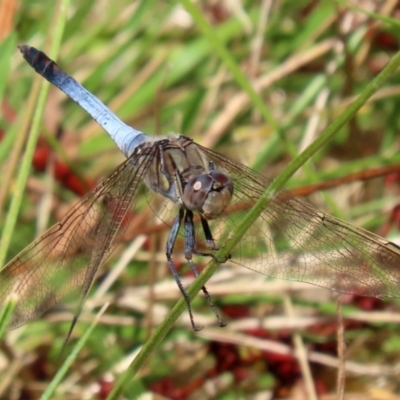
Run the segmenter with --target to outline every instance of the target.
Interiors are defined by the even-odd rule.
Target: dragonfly
[[[25,44],[18,48],[27,62],[38,73],[66,94],[91,116],[112,138],[126,159],[113,173],[73,206],[64,218],[32,243],[6,265],[0,272],[0,304],[4,303],[9,293],[17,293],[19,300],[8,328],[15,328],[36,318],[68,296],[79,298],[79,304],[72,323],[71,330],[77,319],[99,268],[109,256],[128,226],[130,217],[144,189],[149,203],[156,216],[171,227],[165,250],[167,263],[186,302],[193,330],[201,329],[195,323],[188,294],[180,280],[173,257],[176,243],[180,241],[186,261],[195,276],[200,274],[196,257],[208,257],[222,263],[237,264],[269,277],[305,282],[338,292],[378,297],[400,297],[400,247],[390,241],[322,212],[284,190],[277,193],[269,204],[261,209],[257,219],[225,259],[218,259],[216,254],[227,242],[250,208],[254,205],[270,183],[266,178],[240,163],[196,143],[190,138],[180,135],[152,137],[123,123],[111,110],[42,52]],[[224,325],[211,301],[208,291],[204,286],[203,291],[216,315],[220,326]]]

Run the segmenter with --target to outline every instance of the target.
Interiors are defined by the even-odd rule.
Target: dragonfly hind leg
[[[195,233],[193,219],[193,215],[192,211],[187,210],[185,215],[184,226],[184,253],[190,267],[196,278],[199,274],[197,268],[192,259],[192,254],[198,254],[195,250]],[[202,290],[206,298],[218,321],[220,327],[227,326],[221,319],[217,310],[212,301],[209,293],[205,286],[203,286]],[[201,254],[202,255],[210,255],[208,254]]]
[[[185,300],[189,314],[192,327],[194,331],[200,331],[203,327],[199,327],[195,324],[190,301],[190,298],[183,286],[176,268],[172,259],[173,248],[179,231],[184,214],[184,210],[180,209],[178,214],[173,223],[171,231],[167,241],[166,250],[166,254],[167,260],[169,267],[178,286]]]

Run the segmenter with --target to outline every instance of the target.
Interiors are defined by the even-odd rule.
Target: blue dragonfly
[[[33,320],[66,297],[71,296],[80,299],[70,332],[75,324],[96,274],[99,268],[109,256],[127,226],[129,211],[135,208],[140,187],[147,187],[147,198],[157,216],[171,227],[166,246],[166,260],[186,302],[193,330],[202,329],[195,324],[188,295],[180,280],[172,257],[178,236],[183,238],[183,252],[189,266],[196,277],[199,273],[193,256],[204,256],[216,259],[216,251],[223,246],[248,210],[253,206],[269,184],[268,180],[240,163],[202,146],[185,136],[151,137],[125,124],[97,98],[65,72],[42,52],[25,44],[19,48],[24,58],[35,71],[61,90],[82,108],[108,133],[127,159],[113,173],[82,199],[60,221],[32,243],[6,265],[0,273],[0,306],[11,292],[17,293],[19,301],[8,328],[14,328]],[[338,292],[380,297],[400,297],[400,247],[378,236],[320,211],[283,190],[260,213],[258,218],[227,258],[218,262],[235,263],[270,277],[306,282]],[[220,326],[224,325],[211,301],[207,289],[203,286],[203,291],[216,315]],[[154,197],[165,202],[161,207]]]

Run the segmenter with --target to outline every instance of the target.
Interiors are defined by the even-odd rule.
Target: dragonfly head
[[[198,174],[189,179],[184,189],[183,198],[183,202],[186,207],[192,211],[199,212],[205,219],[213,219],[221,215],[230,202],[233,194],[233,183],[231,178],[226,174],[217,170],[213,170],[205,174]]]

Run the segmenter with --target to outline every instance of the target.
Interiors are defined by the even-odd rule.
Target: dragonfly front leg
[[[187,210],[185,215],[184,228],[184,253],[190,267],[196,278],[199,274],[197,268],[192,259],[192,255],[197,253],[195,250],[195,232],[193,220],[193,211]],[[201,287],[203,292],[218,321],[220,327],[227,326],[221,319],[218,312],[213,303],[210,295],[205,286]],[[212,239],[211,237],[212,242],[214,242]]]
[[[201,221],[204,234],[206,239],[207,245],[210,250],[214,250],[216,251],[220,250],[220,247],[216,246],[207,220],[203,217],[201,217]],[[217,259],[213,253],[200,252],[194,249],[194,253],[197,254],[201,255],[210,256],[220,263],[224,263],[231,258],[230,254],[227,254],[223,260],[221,260]]]
[[[172,259],[173,250],[176,240],[181,224],[184,214],[184,210],[179,208],[179,213],[176,217],[173,223],[171,231],[167,241],[166,250],[166,255],[168,264],[175,280],[186,302],[192,326],[194,331],[199,331],[204,327],[197,327],[194,320],[191,307],[190,298],[183,286],[178,273]]]
[[[201,217],[201,221],[203,230],[206,240],[208,248],[209,248],[212,250],[219,250],[219,246],[218,248],[215,244],[215,242],[211,232],[208,222],[204,217]]]

